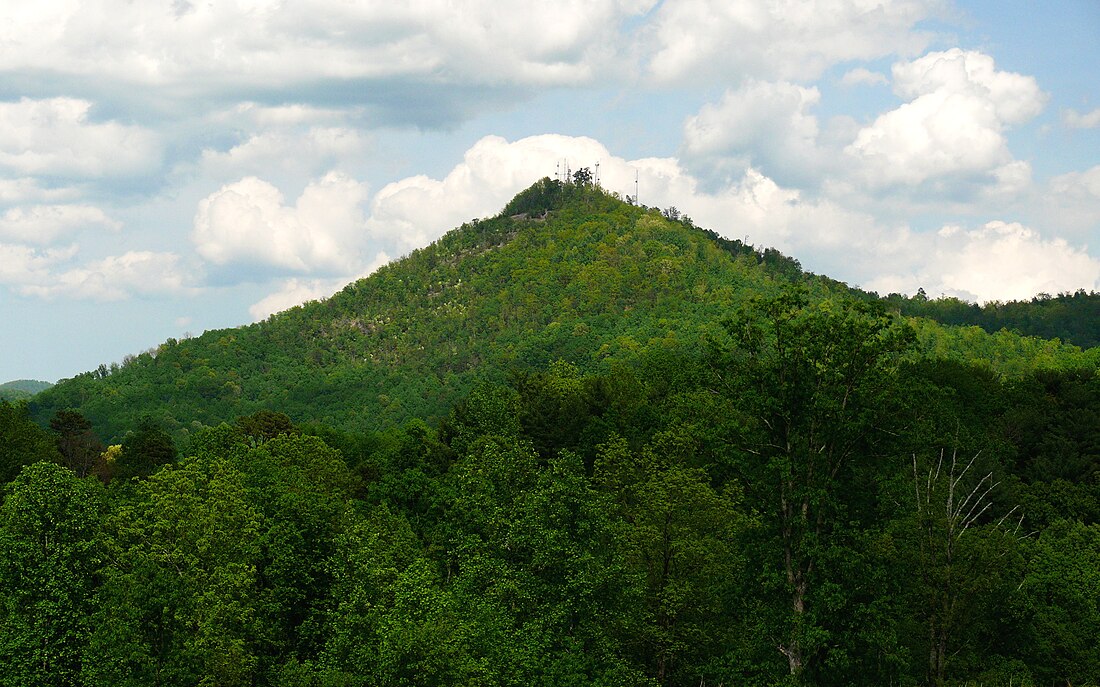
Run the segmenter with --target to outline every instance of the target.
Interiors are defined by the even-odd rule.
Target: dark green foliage
[[[0,485],[8,483],[15,478],[23,467],[39,461],[60,462],[61,457],[53,437],[33,422],[25,404],[13,404],[6,401],[0,401]]]
[[[176,460],[176,449],[171,436],[160,427],[156,421],[148,416],[140,420],[136,428],[125,436],[121,445],[121,451],[116,462],[111,468],[111,478],[146,477],[159,468]]]
[[[742,441],[742,450],[750,454],[740,471],[762,511],[770,513],[775,540],[772,564],[783,577],[789,600],[788,635],[779,637],[779,649],[788,660],[791,676],[798,682],[819,669],[817,664],[828,659],[828,620],[817,582],[834,546],[845,546],[846,528],[835,525],[873,521],[877,513],[874,495],[865,489],[889,469],[880,464],[890,448],[882,446],[906,420],[900,413],[896,366],[914,339],[911,329],[875,308],[856,303],[809,303],[804,291],[793,289],[773,298],[755,302],[726,324],[733,347],[715,352],[715,385],[732,395],[751,422]]]
[[[300,433],[291,420],[286,414],[267,410],[260,410],[250,415],[238,417],[233,424],[242,434],[251,438],[255,441],[265,441],[283,435],[294,435]]]
[[[105,470],[103,458],[104,446],[93,431],[91,422],[80,412],[72,409],[63,409],[56,412],[48,424],[55,434],[57,448],[61,456],[62,464],[74,471],[80,477],[96,474],[102,475]]]
[[[243,432],[248,421],[204,430],[191,437],[183,460],[167,463],[142,480],[111,483],[108,513],[93,509],[80,533],[82,572],[57,583],[84,611],[56,622],[79,650],[40,681],[81,679],[87,684],[411,685],[415,684],[858,685],[1089,680],[1094,673],[1094,523],[1058,519],[1022,540],[1010,499],[1022,494],[1042,514],[1071,498],[1059,471],[1036,472],[1024,457],[1048,442],[1013,432],[1022,411],[1040,435],[1065,433],[1042,404],[1089,409],[1091,376],[1078,372],[1005,382],[976,367],[905,363],[906,327],[873,308],[836,301],[813,305],[796,291],[757,302],[736,314],[712,351],[683,351],[656,344],[606,372],[585,373],[564,361],[477,387],[452,409],[438,431],[420,420],[362,435],[311,424],[303,432]],[[947,514],[915,503],[942,504],[955,474],[958,493],[999,480],[1003,485],[979,492],[977,518],[952,537]],[[922,477],[946,441],[981,449],[974,466]],[[67,485],[47,493],[97,486],[60,467],[39,464]],[[5,599],[38,595],[37,583],[10,574]],[[943,636],[946,661],[929,666],[930,640]],[[257,427],[288,426],[277,414],[261,414]],[[776,647],[802,652],[800,670]],[[127,436],[157,435],[149,422]],[[28,510],[8,499],[3,512]],[[355,454],[343,457],[326,440]],[[1072,492],[1080,504],[1093,492]]]

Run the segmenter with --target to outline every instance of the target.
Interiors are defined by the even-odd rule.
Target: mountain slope
[[[296,307],[248,327],[207,332],[195,339],[166,342],[153,353],[140,354],[121,367],[102,368],[62,383],[35,398],[31,409],[42,422],[59,408],[78,407],[105,437],[117,437],[146,413],[177,434],[266,408],[283,411],[300,420],[320,420],[336,426],[364,430],[417,418],[435,419],[482,377],[501,378],[513,369],[538,368],[562,358],[585,370],[629,360],[648,348],[698,348],[731,310],[755,295],[772,293],[793,279],[805,281],[815,298],[850,294],[845,284],[801,273],[796,261],[764,254],[653,210],[627,204],[593,187],[561,184],[545,178],[517,196],[498,217],[466,223],[431,245],[382,268],[325,300]],[[1009,347],[1024,362],[1038,355],[1061,359],[1077,349],[1040,342],[1019,348],[1016,336]],[[935,325],[924,326],[925,349],[952,351],[956,344]],[[974,334],[964,345],[985,340]]]
[[[520,195],[497,217],[467,224],[325,300],[296,307],[254,325],[205,333],[195,339],[165,342],[156,352],[138,355],[123,366],[80,375],[36,399],[33,410],[41,420],[62,407],[79,407],[107,438],[118,434],[147,412],[174,429],[186,429],[193,422],[212,423],[264,408],[276,408],[301,419],[320,419],[341,426],[368,428],[413,417],[436,417],[484,374],[503,376],[509,368],[539,366],[561,357],[587,369],[610,359],[626,358],[655,338],[670,346],[693,345],[735,303],[779,286],[753,259],[735,260],[699,230],[613,198],[594,188],[560,185],[546,179]]]

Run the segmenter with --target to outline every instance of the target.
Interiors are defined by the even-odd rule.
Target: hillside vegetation
[[[176,435],[263,409],[276,408],[297,419],[322,421],[342,428],[375,429],[414,418],[437,420],[480,379],[503,380],[510,369],[538,369],[557,359],[567,361],[586,371],[605,370],[651,346],[672,350],[702,347],[729,311],[757,296],[773,294],[789,283],[805,284],[812,299],[870,297],[824,277],[802,273],[797,261],[721,238],[675,213],[633,206],[589,186],[544,180],[517,196],[498,216],[469,223],[324,300],[296,307],[259,323],[179,341],[171,339],[154,350],[67,380],[35,398],[31,410],[43,424],[60,409],[79,408],[102,436],[118,438],[141,417],[150,415]],[[1014,375],[1033,367],[1054,368],[1077,365],[1085,356],[1074,346],[1007,332],[989,334],[978,328],[946,329],[929,322],[917,324],[923,354],[978,363]]]

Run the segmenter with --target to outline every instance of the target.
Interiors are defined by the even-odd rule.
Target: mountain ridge
[[[170,340],[125,364],[78,375],[34,399],[31,410],[42,423],[61,408],[80,408],[104,436],[116,437],[146,414],[178,434],[267,408],[344,427],[375,427],[416,418],[436,419],[480,378],[500,379],[511,369],[538,369],[560,358],[586,371],[635,358],[649,348],[697,348],[720,329],[721,318],[752,297],[773,294],[791,282],[801,283],[815,299],[875,297],[825,277],[804,273],[797,261],[770,250],[761,251],[698,227],[671,208],[664,212],[631,204],[596,187],[542,179],[515,197],[496,217],[470,221],[323,300],[296,306],[252,325],[209,331],[194,339]],[[1013,355],[1059,359],[1075,355],[1075,348],[1036,341],[1021,347],[1012,336]],[[934,325],[923,325],[924,349],[951,355],[953,345]],[[990,339],[971,332],[963,345],[988,344]]]

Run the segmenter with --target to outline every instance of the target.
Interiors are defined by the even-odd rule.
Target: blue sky
[[[554,3],[422,0],[401,4],[333,0],[128,3],[124,0],[69,0],[5,9],[0,33],[0,378],[57,380],[156,346],[164,339],[252,322],[307,299],[321,298],[473,217],[492,215],[515,193],[567,160],[572,168],[599,164],[605,188],[627,194],[637,172],[642,204],[678,207],[704,227],[793,255],[808,269],[881,292],[917,290],[987,302],[1100,287],[1100,5],[1096,0],[967,2],[962,0],[564,0]]]

